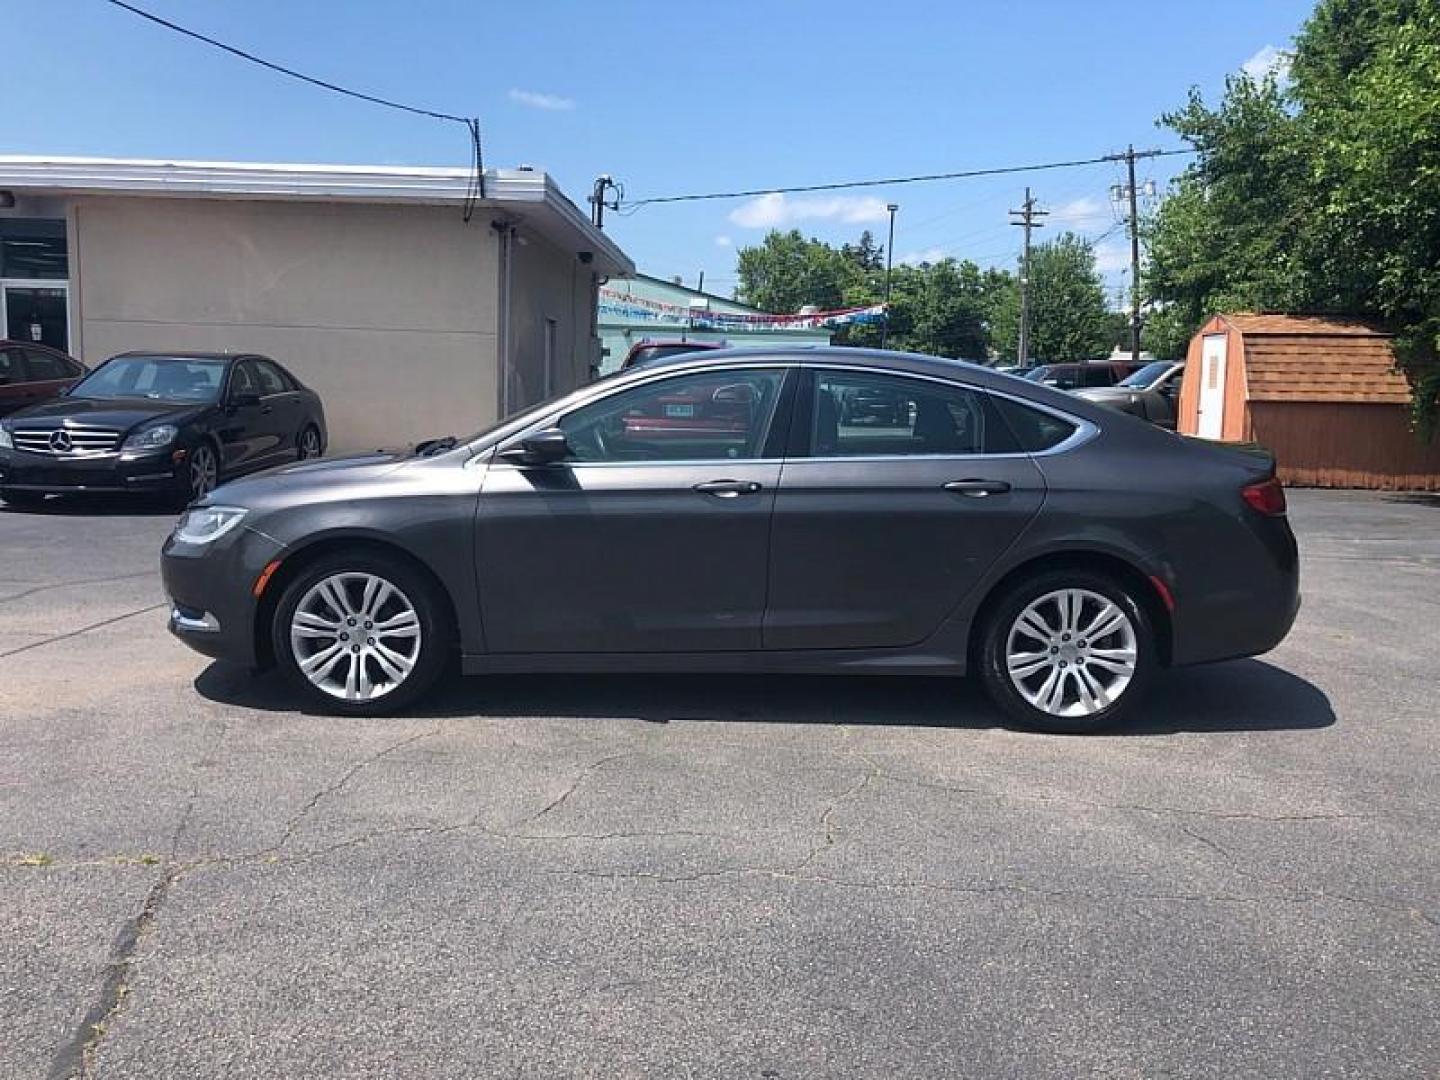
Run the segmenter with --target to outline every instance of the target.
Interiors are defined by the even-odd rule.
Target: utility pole
[[[1036,218],[1046,216],[1048,212],[1036,209],[1036,200],[1032,197],[1031,190],[1028,186],[1025,190],[1025,199],[1020,210],[1010,210],[1011,215],[1018,216],[1019,220],[1012,220],[1009,224],[1022,226],[1024,238],[1020,278],[1021,306],[1017,362],[1022,367],[1027,366],[1029,349],[1029,288],[1031,240],[1032,229],[1044,227]]]
[[[623,195],[623,189],[607,174],[603,174],[596,178],[591,195],[587,198],[591,205],[591,222],[598,228],[603,229],[604,213],[605,209],[618,210],[620,199]],[[613,201],[606,202],[607,191],[615,193]]]
[[[1123,185],[1112,185],[1111,196],[1113,202],[1124,201],[1127,205],[1127,220],[1131,249],[1131,282],[1130,342],[1132,362],[1138,365],[1140,356],[1140,339],[1142,324],[1140,309],[1141,300],[1140,277],[1140,247],[1138,225],[1138,197],[1141,193],[1136,186],[1135,165],[1137,159],[1157,156],[1159,152],[1154,150],[1137,152],[1131,144],[1124,153],[1109,156],[1106,160],[1125,161],[1127,169],[1127,183]],[[1153,197],[1155,190],[1153,182],[1147,182],[1143,194]]]
[[[884,293],[885,315],[882,325],[882,333],[881,348],[885,349],[888,339],[888,334],[890,313],[889,308],[891,297],[891,277],[893,258],[895,216],[899,208],[898,204],[890,203],[887,207],[889,218],[889,231],[886,249],[886,263]]]

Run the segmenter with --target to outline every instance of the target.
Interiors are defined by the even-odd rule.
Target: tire
[[[0,489],[0,499],[10,506],[17,508],[34,508],[39,506],[46,500],[46,493],[41,491]]]
[[[303,461],[318,457],[323,454],[323,443],[318,428],[313,425],[307,425],[296,436],[297,460]]]
[[[214,445],[206,439],[196,445],[187,456],[179,478],[179,485],[176,497],[182,508],[204,497],[219,484],[220,459]]]
[[[1087,733],[1119,724],[1135,713],[1159,665],[1153,624],[1143,604],[1125,584],[1103,574],[1079,570],[1047,571],[1010,589],[994,607],[982,631],[979,657],[981,678],[989,698],[1021,727],[1052,733]],[[1068,618],[1063,605],[1079,602],[1079,611]]]
[[[454,636],[444,601],[428,578],[404,561],[379,553],[361,551],[328,555],[307,566],[286,586],[276,609],[270,634],[277,663],[310,708],[320,712],[358,716],[388,715],[404,709],[428,692],[446,667]],[[387,634],[371,634],[386,624],[392,624]],[[332,659],[314,659],[335,649]]]

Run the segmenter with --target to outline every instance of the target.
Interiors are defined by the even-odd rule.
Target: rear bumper
[[[55,493],[121,492],[126,491],[163,491],[175,488],[181,467],[174,462],[171,448],[158,453],[130,459],[113,455],[67,458],[21,451],[0,450],[0,488]]]
[[[213,545],[187,545],[168,538],[162,550],[161,570],[164,587],[172,605],[169,621],[170,632],[192,649],[204,655],[250,667],[259,666],[260,656],[256,640],[256,619],[259,601],[253,594],[254,585],[268,563],[283,556],[284,546],[266,536],[243,526]]]

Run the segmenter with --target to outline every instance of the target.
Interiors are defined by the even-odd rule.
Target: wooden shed
[[[1177,428],[1181,433],[1219,440],[1262,443],[1276,454],[1280,479],[1289,485],[1404,490],[1440,490],[1440,440],[1426,446],[1409,427],[1410,390],[1406,378],[1396,370],[1389,336],[1364,322],[1334,318],[1272,314],[1231,314],[1215,316],[1191,339],[1178,407]]]

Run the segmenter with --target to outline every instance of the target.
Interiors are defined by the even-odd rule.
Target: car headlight
[[[13,439],[7,426],[0,422],[0,449],[14,449]]]
[[[211,543],[235,528],[249,511],[243,508],[216,505],[192,508],[180,516],[174,531],[174,539],[186,543],[200,545]]]
[[[138,432],[127,438],[121,448],[122,452],[141,452],[159,449],[169,445],[175,440],[178,434],[178,427],[168,424],[161,424]]]

